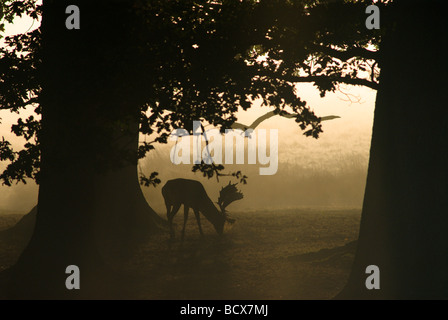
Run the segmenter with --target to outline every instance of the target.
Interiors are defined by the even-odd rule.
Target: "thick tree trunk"
[[[137,165],[133,164],[126,167],[115,170],[96,178],[98,186],[96,193],[96,202],[95,236],[103,254],[114,253],[120,256],[130,254],[130,246],[145,240],[151,235],[160,231],[166,231],[167,221],[159,216],[146,201],[138,182]],[[37,212],[37,206],[35,206],[12,227],[0,232],[0,238],[15,244],[19,249],[25,248],[32,236],[34,230]],[[136,150],[137,144],[132,148]]]
[[[448,113],[444,83],[448,73],[448,64],[442,43],[448,39],[441,1],[415,2],[397,1],[395,11],[389,16],[382,16],[382,25],[387,25],[381,48],[382,57],[380,62],[381,72],[380,87],[377,96],[369,168],[356,258],[347,286],[336,298],[367,299],[407,299],[448,298]],[[377,265],[380,271],[380,289],[367,289],[365,283],[368,276],[365,269],[370,265]]]
[[[132,1],[60,1],[46,0],[44,4],[42,27],[42,78],[43,90],[40,97],[42,109],[42,130],[39,137],[42,147],[42,161],[37,215],[33,236],[13,269],[9,287],[9,296],[15,298],[106,298],[116,278],[109,271],[105,263],[104,248],[119,244],[124,248],[135,240],[149,234],[162,219],[147,205],[138,183],[136,167],[137,162],[138,124],[141,101],[135,93],[134,80],[128,69],[133,69],[132,55],[134,51]],[[81,30],[68,30],[65,26],[65,8],[70,4],[77,4],[81,11]],[[69,265],[78,265],[81,275],[81,290],[67,290],[65,282],[68,275],[64,272]]]
[[[14,276],[10,293],[12,298],[74,298],[107,297],[112,289],[105,285],[116,276],[109,274],[105,262],[115,262],[132,254],[136,244],[147,239],[149,235],[164,228],[165,221],[158,216],[146,202],[138,183],[136,165],[131,165],[99,174],[91,171],[79,172],[70,172],[58,170],[52,180],[44,179],[39,191],[39,201],[34,232],[28,245],[14,268]],[[84,288],[79,292],[75,291],[69,292],[65,287],[65,280],[67,276],[64,272],[65,268],[73,263],[81,269]],[[33,223],[33,218],[29,217],[27,223]]]

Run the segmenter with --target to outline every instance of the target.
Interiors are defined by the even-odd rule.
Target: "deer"
[[[235,219],[229,218],[227,214],[226,208],[230,203],[243,198],[243,194],[236,189],[237,183],[233,184],[230,183],[220,190],[220,195],[217,202],[219,210],[214,204],[207,194],[205,189],[201,182],[195,180],[178,178],[178,179],[169,180],[162,188],[162,192],[167,210],[167,217],[170,228],[170,238],[174,239],[173,219],[182,204],[184,207],[184,222],[182,232],[182,240],[184,240],[186,223],[188,218],[189,209],[192,208],[196,218],[201,238],[203,235],[200,218],[200,212],[212,224],[219,235],[222,235],[225,222],[232,224],[235,222]]]

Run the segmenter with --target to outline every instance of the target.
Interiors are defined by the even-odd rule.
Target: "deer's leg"
[[[188,217],[189,207],[184,204],[184,221],[182,233],[182,240],[184,239],[186,224]]]
[[[167,212],[167,218],[170,230],[170,238],[173,239],[174,237],[174,231],[172,223],[173,217],[172,212],[173,206],[166,204]]]
[[[203,232],[201,226],[200,220],[200,216],[199,211],[195,209],[194,211],[195,215],[198,225],[201,236],[203,236]]]
[[[174,236],[173,219],[176,214],[180,208],[181,204],[176,204],[172,206],[168,205],[166,206],[167,208],[167,218],[170,228],[170,236],[173,240]]]

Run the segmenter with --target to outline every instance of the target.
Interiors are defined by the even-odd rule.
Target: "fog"
[[[375,91],[368,89],[348,86],[341,91],[329,94],[325,98],[321,98],[316,90],[310,85],[301,84],[297,91],[319,116],[337,115],[342,118],[322,122],[324,131],[318,139],[305,137],[294,120],[276,116],[262,122],[256,129],[278,129],[278,171],[273,175],[259,175],[259,168],[267,166],[261,164],[225,165],[225,173],[241,170],[248,177],[246,186],[240,183],[238,187],[244,194],[244,200],[233,203],[229,208],[230,211],[237,211],[305,207],[318,207],[361,208],[366,177],[371,136]],[[145,175],[149,175],[152,171],[157,171],[162,182],[158,187],[141,187],[150,204],[159,214],[164,215],[165,211],[160,189],[167,180],[179,177],[196,179],[202,182],[212,200],[216,201],[221,187],[230,181],[237,182],[235,178],[221,176],[219,184],[215,177],[209,180],[198,173],[191,173],[192,165],[185,164],[173,165],[170,160],[170,151],[175,142],[165,145],[159,145],[140,161],[140,168]],[[0,213],[25,213],[37,203],[37,187],[33,181],[28,181],[26,185],[20,183],[11,187],[0,186]],[[10,127],[19,116],[5,111],[1,111],[0,135],[11,141],[16,148],[20,148],[24,141],[11,134]],[[258,117],[271,110],[254,104],[253,110],[238,113],[238,122],[249,125]],[[141,140],[150,141],[150,137],[141,136]],[[5,168],[6,162],[0,162],[0,169]]]
[[[273,210],[287,208],[318,207],[347,208],[360,208],[362,204],[366,179],[373,119],[375,92],[369,89],[360,89],[355,87],[345,88],[344,92],[351,94],[352,101],[346,101],[347,96],[341,92],[335,92],[321,99],[316,89],[309,85],[301,85],[297,92],[303,92],[304,98],[319,116],[337,115],[342,118],[322,122],[324,131],[318,139],[305,137],[294,120],[277,116],[264,121],[257,129],[278,129],[278,171],[273,175],[259,175],[259,168],[269,166],[260,164],[225,165],[224,173],[232,172],[240,170],[248,177],[246,186],[240,183],[238,186],[245,196],[243,200],[235,202],[229,207],[229,211],[241,211],[265,209]],[[170,150],[175,143],[158,148],[140,163],[141,170],[147,175],[153,171],[157,171],[162,183],[170,179],[180,177],[200,180],[204,185],[211,199],[217,201],[219,189],[230,181],[237,182],[236,178],[226,177],[207,179],[200,173],[191,172],[192,165],[184,164],[175,165],[170,162]],[[142,188],[149,202],[159,213],[165,211],[160,189],[151,186]],[[248,125],[259,116],[270,110],[256,106],[251,111],[238,114],[238,122]]]

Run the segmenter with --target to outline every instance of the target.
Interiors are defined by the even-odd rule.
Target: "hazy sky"
[[[373,119],[374,104],[376,92],[368,88],[341,85],[341,90],[334,93],[328,93],[325,98],[321,98],[317,89],[310,84],[301,84],[297,87],[299,96],[320,116],[337,115],[342,118],[323,122],[323,128],[324,132],[319,139],[306,138],[294,120],[276,116],[263,122],[258,128],[273,129],[278,129],[279,139],[279,171],[282,167],[282,164],[289,163],[297,164],[303,167],[330,169],[337,168],[349,157],[356,157],[367,164]],[[26,211],[37,202],[37,189],[32,182],[26,186],[21,185],[10,187],[0,186],[0,213],[10,210]],[[17,119],[17,115],[3,109],[0,113],[1,122],[0,127],[0,135],[11,141],[15,146],[20,146],[20,141],[10,131],[11,124]],[[238,122],[248,125],[261,115],[271,110],[266,107],[262,108],[256,102],[253,108],[248,111],[238,113]],[[11,25],[7,25],[6,33],[10,35],[25,32],[39,26],[30,19],[22,18]],[[158,150],[152,155],[165,160],[169,163],[169,149],[165,147]],[[0,163],[0,171],[5,167],[5,163]],[[348,101],[348,94],[352,101]]]

